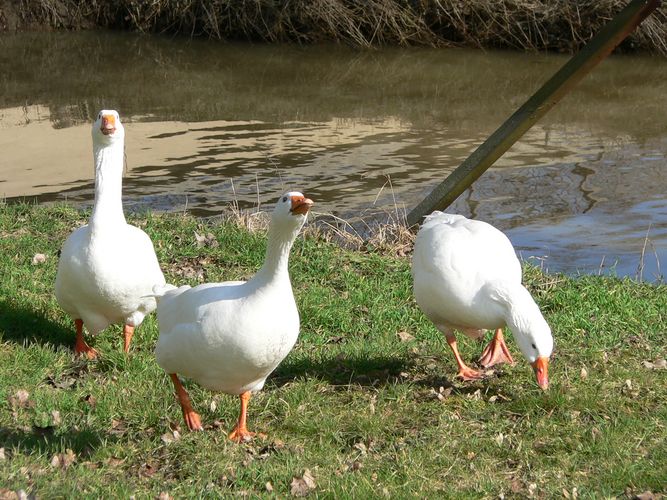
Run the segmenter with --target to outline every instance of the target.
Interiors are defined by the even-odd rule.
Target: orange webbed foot
[[[457,375],[461,379],[464,381],[471,381],[480,380],[485,377],[484,373],[470,368],[466,366],[461,367]]]
[[[183,414],[184,420],[190,431],[203,431],[203,427],[201,421],[200,415],[192,410],[188,411],[183,410]]]
[[[98,351],[91,347],[87,344],[85,342],[81,343],[77,342],[75,346],[75,356],[86,356],[90,360],[96,359],[98,356]]]
[[[498,364],[507,363],[514,366],[514,361],[504,341],[502,330],[498,328],[493,338],[483,351],[479,361],[480,365],[486,368],[491,367]]]
[[[95,359],[98,355],[98,353],[95,349],[91,347],[85,342],[83,332],[83,321],[80,319],[75,319],[76,337],[74,350],[76,356],[81,356],[85,355],[89,360]]]
[[[228,437],[229,439],[238,443],[245,442],[252,440],[256,434],[255,432],[251,432],[245,427],[239,428],[241,427],[236,426],[233,431],[229,433]]]

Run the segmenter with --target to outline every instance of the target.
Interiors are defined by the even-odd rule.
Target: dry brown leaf
[[[564,488],[562,490],[563,498],[575,500],[578,498],[578,491],[576,487],[574,487],[571,492]]]
[[[269,480],[265,485],[265,490],[270,493],[274,491],[274,489],[271,482]]]
[[[54,454],[50,462],[52,467],[57,468],[68,469],[72,464],[76,462],[76,455],[71,449],[67,449],[65,453],[60,453]]]
[[[60,413],[58,410],[54,410],[51,412],[52,422],[53,426],[57,426],[61,424],[62,422]]]
[[[105,460],[105,464],[111,467],[116,467],[123,464],[125,461],[125,459],[121,459],[113,456]]]
[[[14,491],[6,488],[0,488],[0,500],[18,500],[19,498],[18,494]]]
[[[348,467],[348,471],[353,472],[355,472],[359,470],[363,467],[363,465],[360,461],[356,460],[355,459]]]
[[[291,484],[291,496],[302,497],[307,496],[310,492],[316,488],[316,484],[314,479],[309,469],[306,469],[301,477],[293,477]]]
[[[0,447],[0,460],[5,460],[6,458],[5,452],[5,448],[4,447]]]
[[[580,373],[580,378],[582,379],[586,379],[588,376],[588,372],[585,367],[582,367]]]
[[[39,253],[38,253],[33,256],[32,261],[31,260],[32,265],[37,265],[41,264],[45,262],[47,258],[45,254]]]
[[[204,235],[200,235],[198,232],[194,232],[195,241],[197,246],[200,247],[208,246],[211,247],[216,247],[219,245],[218,242],[213,234],[209,232]]]
[[[115,435],[122,435],[126,433],[127,431],[127,426],[125,422],[121,420],[113,419],[112,418],[111,424],[111,428],[110,433],[114,434]]]
[[[173,497],[167,492],[162,491],[157,497],[158,500],[173,500]]]
[[[12,396],[8,398],[11,408],[25,408],[33,405],[35,403],[29,400],[29,393],[21,388]]]
[[[74,377],[65,377],[60,380],[56,380],[56,378],[50,375],[46,379],[47,383],[52,386],[59,389],[68,389],[76,385],[77,381]]]
[[[180,439],[181,436],[179,431],[177,430],[173,430],[170,432],[166,433],[161,436],[161,440],[166,444],[169,444]]]
[[[354,448],[361,452],[363,455],[367,454],[367,449],[366,445],[362,442],[358,442],[354,444],[353,447]]]
[[[139,474],[142,476],[146,477],[150,477],[156,473],[157,472],[157,468],[151,464],[150,463],[146,463],[141,466]]]
[[[657,500],[663,496],[661,495],[657,495],[652,492],[648,490],[634,496],[632,500]]]
[[[401,331],[396,334],[402,342],[407,342],[412,341],[416,338],[414,336],[405,331]]]
[[[663,358],[659,358],[661,359],[658,359],[654,362],[647,361],[643,361],[642,363],[645,368],[655,370],[663,369],[667,368],[667,361]]]
[[[94,407],[96,404],[96,399],[93,395],[89,394],[80,399],[85,402],[92,407]]]

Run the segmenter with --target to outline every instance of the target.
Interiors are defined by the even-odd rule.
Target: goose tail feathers
[[[153,293],[145,296],[148,297],[154,297],[158,303],[163,296],[172,290],[176,290],[178,288],[171,284],[159,284],[152,287]]]

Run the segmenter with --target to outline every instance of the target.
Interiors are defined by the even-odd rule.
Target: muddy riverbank
[[[261,0],[205,2],[196,0],[185,2],[155,0],[150,2],[86,0],[0,0],[0,31],[109,29],[148,33],[166,33],[226,40],[311,43],[334,42],[361,47],[388,45],[466,46],[504,48],[538,51],[572,52],[584,44],[628,2],[624,0],[604,0],[597,2],[579,2],[540,0],[467,1],[457,0],[422,0],[418,2],[394,0],[370,0],[362,3],[345,0],[309,0],[266,2]],[[623,42],[620,51],[643,50],[667,54],[667,6],[663,5]]]

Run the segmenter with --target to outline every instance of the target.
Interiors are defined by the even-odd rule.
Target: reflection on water
[[[28,196],[43,201],[64,200],[88,205],[92,198],[90,119],[100,108],[118,108],[126,125],[128,169],[124,185],[125,204],[129,209],[189,210],[198,215],[214,215],[234,200],[247,207],[270,203],[283,189],[300,188],[318,201],[318,211],[371,219],[411,208],[564,62],[562,57],[459,50],[405,49],[359,52],[337,47],[250,46],[107,34],[24,34],[0,37],[0,87],[0,192],[10,199]],[[524,257],[537,256],[551,270],[574,272],[608,272],[635,277],[641,260],[643,279],[657,279],[660,262],[667,266],[667,208],[665,184],[667,135],[661,113],[667,103],[666,62],[654,59],[617,57],[604,63],[463,195],[450,210],[486,220],[505,230]]]

